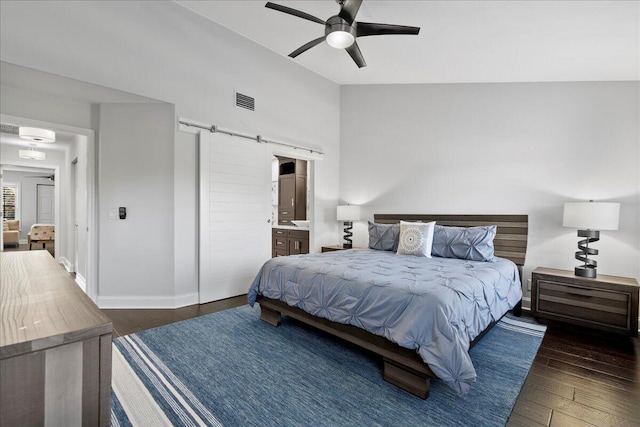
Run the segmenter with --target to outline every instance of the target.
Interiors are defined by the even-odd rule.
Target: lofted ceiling
[[[399,35],[364,37],[357,40],[368,66],[359,70],[346,52],[321,44],[291,60],[310,70],[339,84],[465,83],[475,82],[623,81],[640,79],[640,1],[548,1],[544,0],[508,1],[477,0],[473,1],[430,1],[422,0],[402,1],[364,0],[357,17],[357,21],[419,26],[421,30],[419,36]],[[176,0],[179,4],[285,57],[300,46],[324,34],[324,27],[319,24],[265,8],[266,1],[202,1]],[[340,7],[334,0],[300,1],[273,1],[278,4],[297,9],[325,20],[339,11]]]

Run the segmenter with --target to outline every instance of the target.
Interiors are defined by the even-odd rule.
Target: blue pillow
[[[440,257],[462,259],[476,261],[492,261],[494,258],[494,239],[496,235],[497,225],[470,227],[454,227],[435,225],[434,238],[432,248],[432,255]]]
[[[389,251],[397,251],[398,247],[400,230],[400,224],[385,224],[373,223],[369,221],[368,223],[369,239],[369,248],[371,249]]]

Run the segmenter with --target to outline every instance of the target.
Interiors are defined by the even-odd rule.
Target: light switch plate
[[[111,220],[118,220],[119,218],[119,213],[118,208],[110,208],[108,212],[108,219]]]
[[[527,279],[527,291],[529,291],[530,293],[531,289],[531,279]]]

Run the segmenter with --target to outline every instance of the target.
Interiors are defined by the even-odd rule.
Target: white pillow
[[[412,255],[426,257],[431,257],[431,253],[435,226],[435,221],[426,223],[416,222],[410,222],[400,221],[400,228],[399,244],[397,254],[402,255]]]

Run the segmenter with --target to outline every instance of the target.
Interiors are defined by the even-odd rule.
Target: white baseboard
[[[74,272],[74,266],[69,260],[64,257],[60,257],[57,262],[63,264],[64,267],[67,272],[72,273]]]
[[[531,298],[529,297],[523,297],[522,300],[522,306],[523,310],[531,311]]]
[[[87,292],[86,288],[87,289],[86,281],[80,274],[76,273],[75,277],[75,281],[82,290],[86,293]]]
[[[97,296],[96,303],[100,309],[174,309],[198,303],[198,292],[173,296],[153,296],[149,297],[143,296],[133,296],[113,297]]]

